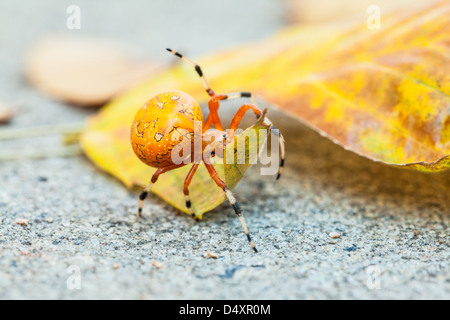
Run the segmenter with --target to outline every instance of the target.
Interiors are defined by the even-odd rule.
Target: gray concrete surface
[[[450,299],[449,251],[450,172],[431,175],[388,167],[365,159],[344,150],[293,120],[271,110],[277,124],[285,132],[288,145],[287,167],[283,178],[276,183],[271,177],[261,177],[257,168],[251,170],[235,191],[261,253],[251,253],[239,223],[227,203],[207,214],[200,224],[188,217],[175,215],[175,210],[154,196],[148,200],[143,221],[135,216],[138,192],[128,191],[115,179],[101,172],[84,156],[28,160],[0,161],[0,299],[34,298],[57,299],[346,299]],[[65,27],[67,1],[21,1],[20,5],[10,0],[0,3],[0,101],[20,104],[20,113],[6,129],[80,121],[91,113],[49,100],[28,86],[22,77],[22,56],[34,38],[48,32],[78,32],[122,40],[156,56],[167,44],[186,49],[193,56],[235,44],[258,39],[283,26],[284,10],[274,1],[226,1],[212,17],[206,1],[194,1],[187,7],[183,1],[136,1],[128,8],[115,2],[107,6],[77,0],[82,10],[82,31],[68,31]],[[0,153],[12,150],[43,149],[60,143],[54,136],[14,141],[0,141]],[[30,219],[28,227],[15,224],[16,218]],[[218,253],[218,260],[205,257],[206,251]],[[332,239],[327,235],[333,231],[341,233],[342,238]]]

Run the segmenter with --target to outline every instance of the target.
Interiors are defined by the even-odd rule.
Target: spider
[[[171,151],[180,143],[178,139],[187,134],[193,136],[195,123],[203,123],[201,130],[203,139],[207,134],[206,132],[213,124],[216,131],[223,135],[222,147],[234,141],[234,132],[247,111],[252,110],[257,117],[264,117],[263,124],[275,133],[279,135],[281,159],[279,165],[277,180],[280,176],[284,165],[284,140],[279,132],[266,117],[267,110],[263,111],[257,107],[250,92],[244,92],[229,94],[216,94],[209,86],[200,66],[174,50],[166,49],[171,53],[193,66],[210,98],[208,103],[209,113],[204,123],[203,116],[199,105],[196,100],[186,93],[179,91],[167,91],[159,94],[146,102],[136,115],[131,128],[131,143],[134,151],[141,161],[150,166],[157,168],[150,181],[139,197],[138,215],[142,216],[143,204],[153,185],[161,174],[181,167],[188,164],[184,162],[177,164],[172,160]],[[242,212],[235,198],[225,182],[219,178],[218,174],[211,162],[202,154],[201,159],[194,159],[194,152],[190,155],[192,166],[186,177],[183,190],[185,197],[186,206],[192,216],[198,220],[192,208],[189,193],[189,186],[195,173],[202,161],[209,174],[218,187],[222,189],[240,221],[249,243],[253,250],[258,252],[252,240]],[[229,129],[231,134],[227,137],[219,117],[218,112],[220,101],[238,98],[250,98],[252,103],[244,103],[233,117]],[[206,146],[202,144],[202,152]]]

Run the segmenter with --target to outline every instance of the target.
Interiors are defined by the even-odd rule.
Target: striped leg
[[[250,98],[253,104],[257,105],[256,104],[250,92],[244,92],[234,93],[223,95],[216,95],[214,91],[210,87],[206,79],[200,66],[186,57],[180,53],[169,48],[165,49],[170,52],[184,61],[192,65],[199,76],[205,89],[207,93],[211,98],[208,104],[210,112],[204,123],[203,128],[203,133],[210,128],[211,124],[214,124],[215,128],[221,131],[224,131],[218,115],[219,103],[220,100],[226,100],[240,98]]]
[[[181,54],[169,48],[165,49],[170,52],[184,61],[192,65],[199,76],[206,91],[208,95],[212,97],[216,95],[215,94],[214,91],[210,88],[208,83],[205,78],[202,71],[201,67],[194,62],[189,59]]]
[[[169,48],[165,49],[170,52],[184,61],[192,65],[199,76],[206,91],[209,96],[214,97],[215,95],[214,91],[210,88],[208,83],[206,79],[200,66],[186,57],[180,53],[176,51]],[[232,99],[245,97],[249,98],[253,98],[250,92],[238,92],[240,93],[235,93],[226,95],[222,95],[224,96],[218,100],[221,100]],[[252,102],[254,102],[253,99]]]
[[[280,178],[284,167],[285,157],[285,141],[283,136],[279,130],[277,129],[273,130],[272,130],[276,135],[277,133],[279,137],[280,155],[280,162],[278,172],[276,179],[277,180]]]
[[[139,197],[139,201],[138,214],[139,217],[142,217],[142,210],[144,201],[146,198],[148,194],[151,190],[153,183],[151,180],[146,187],[142,192]]]
[[[216,95],[214,91],[210,88],[208,83],[206,79],[200,66],[186,57],[179,53],[171,49],[167,48],[166,50],[170,52],[184,61],[192,65],[199,76],[205,89],[207,93],[211,98],[208,104],[210,112],[203,126],[203,134],[210,127],[212,123],[218,130],[224,131],[218,115],[217,111],[219,107],[219,100],[225,99],[227,96],[220,95]]]
[[[139,197],[139,201],[138,214],[139,217],[142,217],[142,210],[144,201],[148,195],[149,191],[150,192],[153,185],[157,180],[159,176],[160,175],[168,171],[181,167],[185,165],[186,164],[182,163],[180,164],[175,165],[170,165],[165,167],[161,167],[157,169],[155,173],[153,175],[150,182],[149,183],[142,192]]]
[[[253,104],[256,105],[256,102],[255,102],[251,93],[252,92],[239,92],[235,93],[230,93],[225,95],[226,97],[227,98],[221,100],[228,100],[242,98],[250,98]]]
[[[186,206],[188,209],[192,217],[196,218],[196,220],[199,220],[196,217],[194,212],[191,206],[191,201],[189,195],[189,186],[195,173],[196,172],[199,165],[199,163],[194,163],[185,179],[184,185],[184,189],[183,189],[185,197],[186,202]]]
[[[207,169],[210,175],[216,184],[221,188],[222,188],[228,200],[232,206],[241,223],[245,234],[250,245],[255,252],[258,252],[252,240],[246,223],[243,215],[236,200],[231,192],[228,188],[224,181],[220,179],[217,172],[212,164],[204,162]]]

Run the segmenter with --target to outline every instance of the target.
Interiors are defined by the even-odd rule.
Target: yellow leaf
[[[289,28],[263,41],[216,53],[198,61],[215,92],[251,91],[260,95],[289,114],[300,119],[322,134],[348,149],[374,160],[424,171],[441,171],[450,167],[450,18],[450,4],[447,0],[433,3],[427,2],[415,7],[407,7],[382,17],[382,29],[368,30],[365,20],[358,25],[339,24],[315,26],[297,26]],[[153,171],[139,162],[131,150],[128,139],[129,127],[138,108],[151,97],[165,90],[181,90],[199,99],[207,100],[204,90],[190,65],[181,64],[158,74],[112,101],[89,124],[81,139],[84,148],[88,156],[101,167],[119,178],[127,185],[145,185]],[[196,180],[198,194],[197,212],[205,212],[223,200],[223,195],[211,194],[208,205],[204,205],[200,196],[213,192],[211,188],[202,189],[203,181]],[[174,195],[179,190],[185,169],[176,170],[176,175],[170,177]],[[182,205],[175,205],[182,210]],[[182,197],[181,191],[176,195]]]

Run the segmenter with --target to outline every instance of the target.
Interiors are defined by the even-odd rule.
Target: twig
[[[27,151],[21,150],[22,151],[14,150],[1,150],[0,155],[0,160],[10,160],[31,159],[35,159],[55,157],[71,157],[81,155],[82,151],[81,147],[77,144],[77,145],[66,146],[58,147],[50,149],[30,150],[25,150]]]
[[[77,134],[81,132],[84,127],[84,123],[79,123],[60,124],[36,127],[22,128],[4,129],[0,130],[0,140],[20,139],[38,136],[55,135],[64,135]]]

